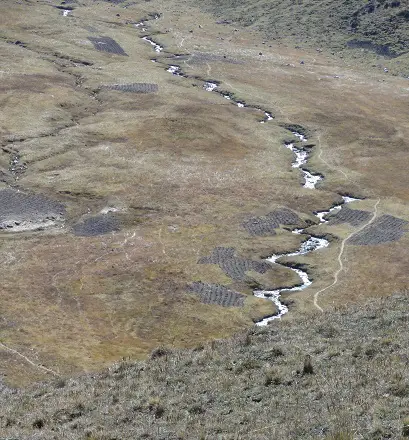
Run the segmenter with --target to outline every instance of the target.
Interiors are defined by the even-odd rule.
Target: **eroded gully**
[[[278,313],[264,318],[255,323],[259,326],[264,326],[288,313],[288,308],[281,298],[282,293],[301,291],[310,286],[312,282],[307,272],[292,264],[279,262],[286,257],[295,257],[302,256],[329,246],[329,241],[325,238],[312,235],[305,229],[294,229],[290,232],[299,235],[305,235],[306,239],[301,244],[298,250],[281,254],[274,254],[267,258],[266,261],[283,266],[295,272],[300,277],[300,283],[295,286],[282,288],[274,290],[256,290],[252,293],[257,297],[272,301],[278,309]],[[291,150],[293,154],[292,168],[300,169],[304,180],[302,187],[315,190],[317,183],[324,179],[323,175],[311,172],[306,168],[311,152],[311,147],[302,147],[308,140],[305,134],[295,131],[291,131],[294,137],[298,139],[301,146],[297,146],[295,142],[285,142],[285,147]],[[240,108],[251,108],[263,113],[263,118],[258,122],[266,123],[274,119],[273,114],[256,106],[248,105],[242,100],[237,99],[234,94],[220,89],[220,82],[215,80],[202,80],[202,86],[205,91],[217,93],[224,98]],[[341,209],[342,205],[358,200],[350,196],[342,195],[342,202],[334,205],[327,210],[314,212],[320,223],[327,223],[326,215]],[[167,64],[166,71],[175,76],[190,78],[190,76],[184,73],[178,64]],[[162,52],[165,48],[145,34],[141,39],[152,45],[153,49],[158,53]],[[147,19],[133,25],[145,33],[148,26]],[[160,15],[156,14],[153,19],[159,19]],[[177,54],[170,54],[174,58],[178,58]],[[151,60],[157,63],[157,58]],[[197,77],[191,77],[197,80]]]

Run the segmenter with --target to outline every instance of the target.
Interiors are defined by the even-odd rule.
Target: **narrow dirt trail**
[[[377,216],[377,208],[380,202],[380,198],[378,198],[374,206],[373,213],[371,219],[366,223],[358,229],[350,234],[342,240],[339,254],[337,259],[339,264],[339,268],[334,274],[334,280],[331,285],[324,287],[326,288],[321,289],[314,294],[314,305],[319,311],[323,312],[322,307],[318,303],[318,299],[320,294],[335,286],[338,283],[339,275],[344,269],[342,258],[345,248],[345,246],[348,240],[355,235],[374,222]]]
[[[11,348],[0,342],[0,348],[2,348],[7,351],[12,353],[20,357],[35,368],[41,370],[42,370],[55,376],[60,377],[60,376],[57,372],[42,365],[34,363],[34,362],[24,355],[16,350]]]

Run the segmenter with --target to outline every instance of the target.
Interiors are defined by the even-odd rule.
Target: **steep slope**
[[[341,308],[314,318],[277,322],[272,326],[252,329],[229,340],[220,340],[188,351],[157,349],[146,362],[134,363],[120,362],[97,376],[89,375],[36,386],[24,391],[3,390],[0,394],[0,432],[7,438],[52,439],[195,439],[328,439],[399,439],[409,429],[404,427],[409,415],[409,372],[408,365],[409,335],[407,331],[409,298],[405,292],[382,300],[373,300],[363,307]]]
[[[251,2],[247,0],[206,0],[202,3],[207,9],[228,20],[232,20],[243,25],[264,31],[267,37],[275,39],[288,38],[301,43],[310,43],[327,46],[335,50],[341,50],[347,47],[360,47],[388,57],[395,57],[407,53],[409,49],[407,38],[409,30],[409,1],[371,0],[347,0],[343,1],[331,0],[324,1],[308,0],[259,0]]]

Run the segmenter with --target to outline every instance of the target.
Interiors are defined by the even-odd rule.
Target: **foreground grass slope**
[[[25,390],[16,391],[5,388],[0,395],[0,430],[5,438],[56,439],[206,439],[399,439],[404,437],[406,419],[409,415],[409,335],[407,331],[409,296],[406,292],[372,301],[360,307],[339,308],[311,318],[278,322],[266,328],[254,328],[229,340],[218,340],[192,350],[154,350],[149,361],[136,363],[121,362],[98,375],[89,375],[37,385]],[[311,356],[312,370],[303,366],[307,355]]]

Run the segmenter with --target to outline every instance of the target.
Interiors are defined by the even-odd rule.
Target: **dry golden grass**
[[[0,341],[32,359],[64,374],[80,370],[91,371],[125,356],[141,358],[157,345],[191,346],[208,339],[225,337],[252,324],[252,320],[274,312],[272,303],[253,298],[246,283],[234,283],[215,265],[197,265],[198,258],[209,255],[216,246],[235,247],[237,254],[255,260],[272,253],[297,248],[301,239],[282,229],[275,237],[250,237],[241,225],[246,218],[265,214],[279,207],[287,207],[312,220],[314,210],[325,209],[338,199],[337,191],[367,197],[361,208],[370,210],[376,197],[381,197],[380,211],[409,220],[405,205],[409,198],[406,168],[408,130],[406,119],[408,90],[403,79],[381,76],[316,53],[307,53],[278,46],[266,47],[258,34],[215,24],[215,18],[170,2],[152,2],[127,8],[102,2],[76,8],[72,17],[61,17],[60,11],[45,4],[17,6],[2,1],[1,14],[5,21],[0,52],[11,61],[2,73],[2,106],[1,133],[4,144],[13,139],[24,139],[13,143],[29,167],[17,182],[19,186],[58,199],[67,205],[66,228],[59,231],[2,235],[0,245],[3,258],[0,315],[11,324],[1,329]],[[399,242],[375,247],[347,246],[345,256],[346,273],[340,274],[340,282],[322,297],[322,306],[388,293],[387,284],[400,288],[407,285],[407,236]],[[157,56],[161,64],[149,61],[156,55],[131,24],[153,11],[163,12],[163,18],[150,24],[156,40],[166,45],[168,51],[207,54],[179,64],[187,74],[222,81],[221,89],[231,91],[247,102],[272,111],[276,118],[272,123],[259,125],[260,112],[238,108],[216,94],[203,91],[199,81],[171,76],[165,69],[166,53]],[[314,254],[290,260],[308,264],[314,287],[292,296],[298,302],[293,315],[311,311],[313,292],[331,283],[341,240],[354,230],[347,225],[310,229],[335,235],[330,247]],[[325,173],[325,182],[315,191],[301,188],[299,171],[290,169],[291,155],[282,142],[292,136],[279,125],[298,122],[309,130],[311,142],[317,144],[310,162],[311,169]],[[244,307],[231,309],[203,304],[185,288],[190,282],[199,281],[222,284],[248,294]],[[97,237],[77,237],[70,233],[71,225],[86,214],[96,214],[109,205],[121,210],[122,231]],[[0,367],[11,384],[21,384],[38,378],[39,372],[10,353],[0,361]],[[294,273],[281,267],[253,277],[264,286],[272,288],[298,283]],[[158,94],[130,94],[97,89],[103,85],[136,82],[158,83]],[[96,51],[87,39],[88,35],[107,35],[119,42],[129,56],[123,57]],[[7,168],[8,154],[1,155],[1,166]],[[6,41],[26,42],[27,49]],[[92,26],[99,32],[92,34],[86,26]],[[77,61],[92,62],[87,67]]]

